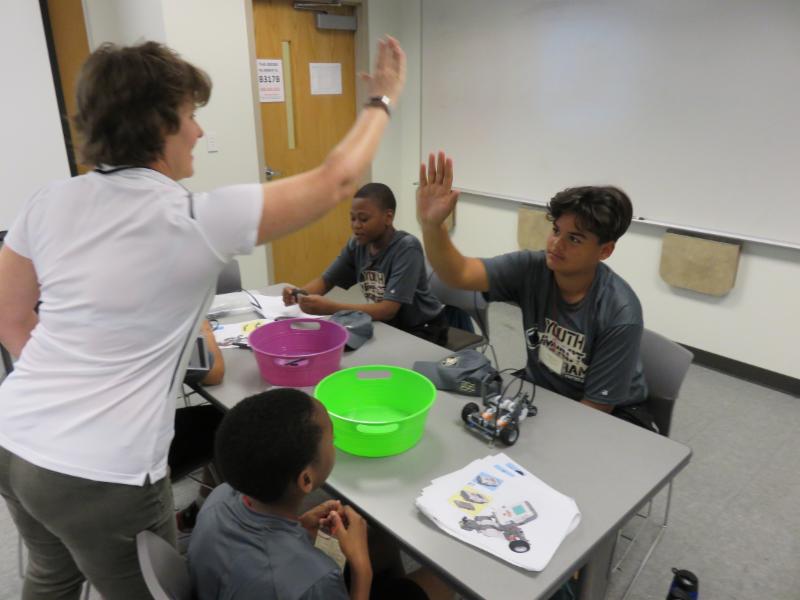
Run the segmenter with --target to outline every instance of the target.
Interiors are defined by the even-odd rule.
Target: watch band
[[[391,102],[390,97],[383,95],[385,96],[375,96],[370,98],[365,104],[366,107],[374,107],[381,108],[386,111],[387,115],[391,116],[391,114],[389,106]]]

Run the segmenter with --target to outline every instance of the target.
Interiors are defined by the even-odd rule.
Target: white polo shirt
[[[138,167],[106,175],[92,173],[48,185],[26,203],[4,241],[15,252],[33,260],[41,290],[40,318],[12,373],[0,386],[0,445],[29,462],[54,471],[93,480],[138,485],[166,476],[168,450],[173,435],[175,400],[188,360],[188,350],[210,301],[218,273],[234,255],[252,252],[262,211],[262,187],[258,184],[232,186],[193,196],[176,182],[153,170]]]

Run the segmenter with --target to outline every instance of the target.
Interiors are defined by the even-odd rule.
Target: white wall
[[[161,0],[137,0],[133,3],[129,0],[82,0],[88,41],[90,49],[94,49],[102,43],[108,41],[122,45],[129,45],[149,40],[165,43],[166,40],[161,8]]]
[[[800,379],[800,363],[796,360],[794,337],[800,328],[797,313],[797,299],[800,295],[800,251],[748,243],[744,244],[735,287],[726,297],[718,298],[670,287],[658,275],[663,230],[634,225],[625,237],[609,263],[631,283],[639,295],[645,310],[646,326],[664,332],[679,341],[711,352]]]
[[[207,140],[201,139],[195,150],[195,176],[182,183],[193,190],[208,190],[223,185],[261,181],[259,164],[263,164],[263,150],[259,135],[261,128],[260,114],[254,91],[254,49],[251,54],[250,39],[253,33],[250,1],[244,0],[163,0],[163,12],[167,44],[182,54],[186,59],[207,71],[214,83],[210,103],[198,112],[198,119],[205,132],[215,135],[219,151],[215,153],[207,152]],[[269,281],[266,250],[259,246],[251,256],[239,258],[244,287],[264,287]]]
[[[658,275],[663,229],[634,223],[620,242],[609,264],[633,286],[643,303],[646,326],[679,341],[700,349],[800,379],[800,361],[796,360],[794,334],[800,331],[800,319],[797,315],[800,295],[800,252],[750,243],[744,244],[735,289],[721,299],[668,287]],[[401,228],[419,234],[414,214],[412,181],[416,181],[420,150],[426,153],[439,148],[420,149],[420,60],[420,0],[397,2],[389,0],[368,0],[368,21],[371,41],[385,31],[398,36],[409,57],[408,83],[402,100],[403,110],[394,115],[391,135],[373,166],[373,178],[390,183],[398,194],[399,207],[397,221]],[[465,254],[476,256],[491,255],[516,249],[517,206],[504,200],[463,195],[458,204],[454,241]],[[458,168],[456,164],[456,186],[458,182]]]
[[[199,140],[194,152],[195,176],[181,182],[193,191],[202,191],[229,184],[259,182],[262,149],[259,139],[261,125],[255,102],[252,72],[254,66],[250,40],[252,33],[251,5],[248,0],[148,0],[144,2],[125,0],[84,0],[91,49],[105,41],[127,44],[149,39],[163,42],[209,74],[214,85],[209,104],[198,111],[197,118],[206,133],[215,134],[219,152],[208,153],[206,139]],[[258,247],[250,257],[239,257],[244,287],[260,287],[266,285],[269,280],[265,248]]]
[[[420,36],[421,0],[406,0],[399,2],[392,0],[368,0],[366,6],[369,54],[373,57],[379,38],[386,34],[397,38],[407,55],[408,70],[406,86],[398,105],[393,111],[390,126],[372,165],[372,180],[386,183],[394,192],[399,205],[395,222],[400,229],[411,230],[416,227],[415,206],[415,183],[418,178],[418,160],[420,153]]]
[[[43,27],[39,4],[30,0],[4,0],[0,5],[0,79],[3,83],[0,95],[0,130],[3,142],[0,146],[0,178],[4,192],[0,199],[0,230],[8,229],[22,205],[37,189],[52,180],[69,177],[70,173]]]

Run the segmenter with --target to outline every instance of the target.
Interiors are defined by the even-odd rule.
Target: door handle
[[[265,168],[264,173],[267,181],[272,181],[273,177],[277,177],[281,176],[281,172],[273,170],[269,165],[266,165]]]

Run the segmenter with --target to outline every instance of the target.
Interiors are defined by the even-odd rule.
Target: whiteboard
[[[46,43],[39,3],[29,0],[1,0],[0,5],[0,39],[3,45],[0,54],[0,77],[3,81],[0,96],[0,130],[3,142],[0,146],[0,230],[8,229],[22,205],[35,191],[51,180],[70,177],[69,166]]]
[[[443,149],[454,156],[457,187],[485,195],[544,205],[560,189],[576,185],[613,184],[623,188],[631,197],[637,218],[666,225],[800,248],[800,3],[796,0],[568,0],[422,0],[422,153]]]

